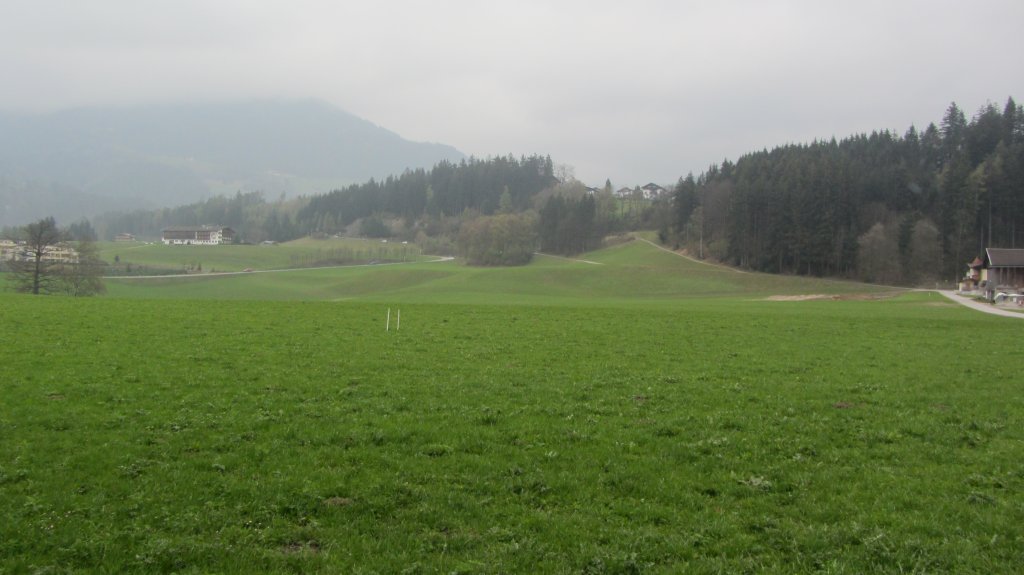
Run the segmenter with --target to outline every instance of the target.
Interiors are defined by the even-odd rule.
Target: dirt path
[[[987,303],[979,302],[969,298],[959,296],[950,290],[937,290],[940,294],[953,301],[973,309],[990,314],[1006,317],[1011,317],[1019,319],[1024,319],[1024,313],[1020,313],[997,308]]]
[[[589,264],[594,265],[605,265],[604,263],[587,260],[581,259],[571,258],[539,252],[535,252],[535,255],[576,262]]]
[[[718,268],[732,272],[744,274],[748,272],[727,266],[718,264],[714,264],[691,257],[664,247],[642,237],[634,235],[633,237],[638,240],[646,243],[658,249],[675,255],[696,263]]]
[[[135,276],[106,276],[102,279],[109,280],[163,279],[170,278],[202,278],[269,273],[279,273],[331,269],[339,269],[404,265],[423,263],[437,263],[451,261],[456,258],[448,256],[443,256],[433,260],[409,262],[401,262],[328,266],[263,270],[182,274]]]

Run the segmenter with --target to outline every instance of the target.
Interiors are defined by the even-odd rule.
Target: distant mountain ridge
[[[261,190],[269,196],[322,193],[341,186],[403,172],[407,168],[429,167],[443,160],[457,161],[467,157],[455,148],[441,144],[411,142],[390,131],[326,103],[313,100],[260,100],[240,102],[75,109],[43,115],[0,114],[0,225],[17,225],[49,214],[64,222],[110,210],[179,205],[221,193]]]

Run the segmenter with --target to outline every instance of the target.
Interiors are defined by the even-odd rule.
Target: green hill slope
[[[419,303],[556,304],[618,305],[664,303],[695,297],[746,296],[757,298],[780,294],[844,294],[885,291],[883,289],[849,282],[747,273],[691,260],[639,239],[571,259],[540,255],[528,266],[508,268],[476,268],[455,261],[300,270],[227,276],[199,276],[179,278],[108,280],[108,290],[112,297],[143,298],[314,300],[336,300],[349,299]],[[236,268],[244,263],[234,262]]]

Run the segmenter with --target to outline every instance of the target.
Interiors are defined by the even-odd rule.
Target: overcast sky
[[[47,111],[80,106],[279,97],[323,99],[412,140],[442,142],[476,156],[541,153],[574,167],[577,177],[589,184],[672,183],[684,174],[756,149],[887,128],[902,132],[910,125],[938,121],[951,100],[971,115],[989,100],[1001,107],[1009,95],[1024,102],[1024,4],[1021,0],[925,1],[766,1],[446,0],[418,1],[364,0],[0,0],[0,110]]]

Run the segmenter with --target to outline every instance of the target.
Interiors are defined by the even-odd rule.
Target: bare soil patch
[[[776,295],[765,298],[765,301],[813,301],[820,300],[843,301],[870,301],[888,299],[897,296],[905,292],[899,291],[891,291],[893,292],[870,293],[832,294],[833,295],[823,294]]]
[[[318,554],[321,549],[320,542],[313,540],[305,542],[295,541],[289,543],[281,548],[281,551],[286,554]]]
[[[775,295],[765,298],[766,301],[805,301],[831,299],[838,299],[838,296],[832,296],[821,294],[805,294],[801,295]]]
[[[324,505],[331,507],[343,507],[347,506],[352,505],[353,501],[351,498],[345,497],[331,497],[323,501]]]

